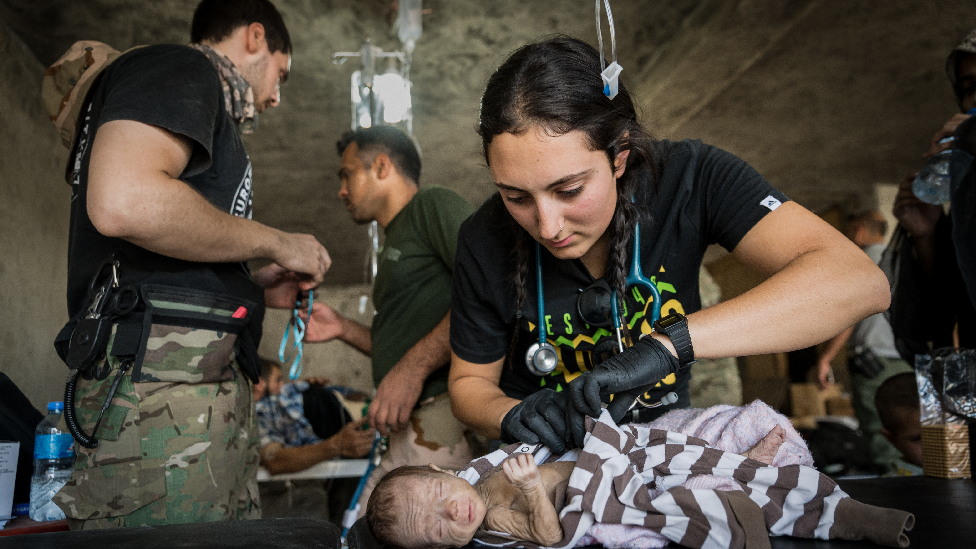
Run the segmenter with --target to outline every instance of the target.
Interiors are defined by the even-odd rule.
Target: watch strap
[[[672,314],[655,322],[654,326],[655,330],[660,332],[667,336],[671,341],[676,350],[679,366],[683,368],[691,365],[696,362],[694,355],[694,351],[687,324],[686,318],[678,313],[672,313]]]

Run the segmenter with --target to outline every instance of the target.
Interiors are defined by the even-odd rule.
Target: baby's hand
[[[541,486],[541,474],[531,454],[520,453],[506,460],[503,464],[503,471],[507,479],[514,485],[523,491],[534,489],[537,486]]]

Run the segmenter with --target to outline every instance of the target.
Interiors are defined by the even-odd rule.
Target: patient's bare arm
[[[521,492],[522,498],[517,498],[508,506],[500,505],[490,508],[485,522],[492,529],[502,531],[521,539],[534,542],[544,546],[551,546],[559,542],[563,536],[562,529],[554,506],[547,493],[547,488],[531,454],[517,454],[504,462],[502,468],[506,479]]]

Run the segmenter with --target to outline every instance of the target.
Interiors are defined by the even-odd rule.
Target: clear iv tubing
[[[601,0],[596,0],[595,8],[596,12],[596,22],[598,37],[598,41],[600,52],[601,71],[606,69],[605,59],[603,53],[603,43],[601,25],[601,12],[600,8]],[[614,25],[609,0],[603,0],[610,29],[612,57],[612,62],[616,63],[617,61]]]
[[[370,251],[368,261],[369,276],[368,274],[367,282],[371,284],[375,278],[378,270],[379,231],[377,221],[370,222],[368,229],[368,234],[370,241]]]
[[[373,220],[368,226],[368,236],[370,243],[369,252],[364,263],[364,283],[368,285],[372,285],[375,279],[378,268],[379,234],[377,221]],[[369,296],[365,293],[360,296],[358,311],[360,315],[365,314]]]

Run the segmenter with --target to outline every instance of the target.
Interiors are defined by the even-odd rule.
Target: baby
[[[434,466],[404,466],[391,471],[378,483],[367,504],[366,519],[378,541],[387,546],[396,546],[408,549],[459,547],[469,543],[479,529],[498,531],[544,546],[553,546],[564,537],[557,513],[564,506],[567,485],[575,463],[571,461],[555,462],[537,466],[532,454],[514,454],[501,464],[502,475],[492,474],[483,482],[473,486],[453,473]],[[757,445],[740,455],[770,464],[784,441],[785,431],[778,424]]]

